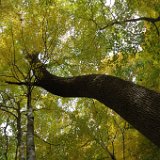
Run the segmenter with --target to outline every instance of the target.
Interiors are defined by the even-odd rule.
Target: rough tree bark
[[[97,75],[95,74],[64,78],[55,76],[48,72],[44,65],[36,57],[32,55],[32,62],[33,69],[36,79],[35,85],[43,88],[49,92],[56,95],[64,97],[85,97],[92,98],[96,99],[112,109],[116,112],[133,126],[155,144],[160,147],[160,94],[133,83],[113,76],[107,75]]]

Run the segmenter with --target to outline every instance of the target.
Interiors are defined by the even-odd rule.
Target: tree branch
[[[34,136],[38,138],[45,143],[53,146],[58,146],[63,145],[61,143],[57,144],[51,143],[47,141],[42,138],[37,134],[35,132]]]
[[[17,119],[18,118],[15,114],[10,111],[9,111],[4,108],[3,109],[0,105],[0,110],[4,111],[4,112],[8,113],[13,116]]]
[[[17,82],[9,81],[5,81],[5,83],[13,85],[19,85],[19,86],[23,85],[28,86],[29,85],[33,86],[36,85],[36,82],[28,83],[30,82]]]
[[[130,19],[122,21],[115,21],[102,27],[99,27],[100,30],[103,30],[110,26],[112,26],[116,24],[120,24],[118,25],[128,22],[132,22],[145,21],[150,22],[154,24],[155,24],[155,23],[160,21],[160,16],[156,18],[143,17],[132,19]]]

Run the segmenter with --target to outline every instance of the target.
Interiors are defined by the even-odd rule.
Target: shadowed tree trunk
[[[31,95],[32,97],[32,86],[30,84],[31,80],[30,73],[29,74],[29,82],[27,88],[27,127],[26,142],[26,150],[27,160],[36,160],[35,146],[34,139],[34,118],[32,105],[31,103],[32,99]]]
[[[96,74],[64,78],[53,75],[47,71],[45,67],[38,59],[34,54],[30,57],[36,79],[35,85],[41,87],[45,89],[49,92],[56,95],[64,97],[85,97],[92,98],[96,99],[112,109],[132,125],[144,135],[152,141],[152,142],[160,147],[160,94],[140,86],[128,81],[126,81],[116,77],[107,75],[94,75]]]
[[[20,160],[25,160],[25,153],[24,144],[22,138],[23,138],[22,123],[22,114],[21,110],[20,101],[18,101],[17,104],[17,111],[16,109],[17,113],[17,120],[16,118],[17,122],[17,150],[15,160],[19,159]],[[18,153],[18,158],[17,155],[17,151]]]

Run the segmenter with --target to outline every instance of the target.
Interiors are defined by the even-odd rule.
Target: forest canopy
[[[33,69],[33,65],[27,57],[38,53],[38,58],[48,71],[54,75],[64,77],[69,77],[92,74],[100,74],[111,75],[134,83],[155,91],[160,93],[160,80],[159,82],[160,71],[160,0],[155,0],[151,1],[147,0],[140,1],[122,0],[13,0],[0,0],[0,7],[0,72],[0,159],[6,160],[15,159],[24,160],[63,159],[76,160],[96,159],[129,160],[160,159],[160,149],[151,142],[140,133],[130,124],[119,116],[116,112],[94,99],[86,98],[64,98],[52,94],[41,88],[32,85],[37,80]]]

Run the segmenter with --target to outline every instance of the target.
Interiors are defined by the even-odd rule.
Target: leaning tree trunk
[[[132,125],[144,135],[152,141],[152,142],[160,147],[160,94],[140,86],[113,76],[105,75],[88,75],[73,77],[64,78],[53,75],[48,72],[45,67],[38,59],[36,55],[31,55],[30,60],[31,65],[32,63],[34,73],[37,81],[36,81],[35,85],[43,88],[50,92],[50,93],[64,97],[83,97],[94,98],[101,102],[112,109]]]

